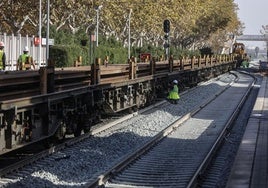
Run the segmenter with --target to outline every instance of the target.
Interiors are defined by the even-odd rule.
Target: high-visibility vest
[[[31,65],[32,64],[28,61],[26,60],[29,59],[31,56],[28,54],[22,54],[21,56],[20,54],[18,61],[22,70],[26,70],[27,67],[29,69]]]
[[[27,57],[31,56],[28,54],[23,54],[19,56],[19,60],[17,60],[21,63],[26,63],[26,62]]]
[[[3,57],[4,51],[2,50],[0,50],[0,69],[3,69],[4,68],[3,61]]]
[[[176,85],[174,85],[172,90],[169,92],[168,99],[178,100],[180,97],[178,93],[178,86]]]

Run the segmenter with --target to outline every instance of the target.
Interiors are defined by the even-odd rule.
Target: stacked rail
[[[174,60],[157,62],[153,59],[148,63],[138,63],[133,59],[129,60],[129,64],[113,64],[101,65],[99,59],[91,66],[70,67],[64,68],[54,68],[54,66],[41,67],[39,70],[21,71],[12,71],[0,72],[0,101],[15,99],[24,97],[28,97],[61,91],[93,85],[115,83],[129,81],[134,79],[146,77],[154,75],[165,75],[170,73],[197,70],[210,67],[212,68],[218,65],[229,63],[234,61],[234,56],[217,56],[198,58],[183,58],[179,60]]]

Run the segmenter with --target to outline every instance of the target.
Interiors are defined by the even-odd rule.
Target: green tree
[[[89,31],[94,31],[96,24],[96,7],[102,5],[102,9],[99,12],[99,35],[107,38],[112,37],[122,42],[125,47],[128,45],[128,40],[129,22],[131,33],[131,45],[141,47],[148,44],[158,47],[162,47],[164,34],[163,29],[163,21],[168,18],[171,23],[170,39],[173,46],[177,48],[197,49],[206,46],[213,46],[216,38],[220,39],[216,44],[219,48],[223,45],[226,34],[231,33],[235,34],[241,32],[242,25],[237,16],[237,5],[231,0],[191,0],[193,1],[180,0],[84,0],[76,1],[72,0],[50,0],[50,24],[54,31],[63,34],[57,40],[62,42],[66,41],[64,35],[74,35],[78,34],[82,31],[88,35]],[[39,1],[33,0],[28,1],[6,0],[0,1],[1,11],[0,17],[1,25],[0,32],[28,34],[29,35],[36,35],[38,31],[39,19]],[[47,17],[46,12],[46,5],[47,1],[44,0],[42,7],[42,24],[45,31]],[[70,41],[73,40],[70,36]]]

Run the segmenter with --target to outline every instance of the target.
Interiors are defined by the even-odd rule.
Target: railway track
[[[88,185],[88,187],[97,187],[101,185],[105,187],[192,187],[196,187],[200,182],[200,178],[208,165],[214,154],[218,149],[222,141],[229,132],[231,128],[232,124],[249,94],[254,83],[254,79],[251,77],[240,76],[239,80],[222,93],[218,95],[212,100],[194,112],[186,115],[184,117],[173,123],[167,128],[156,136],[147,144],[134,153],[129,156],[99,177],[96,181]],[[233,96],[230,101],[230,96]]]
[[[82,136],[79,144],[74,144],[73,146],[74,141],[70,141],[62,145],[64,150],[57,151],[56,147],[54,147],[49,150],[53,155],[46,157],[42,157],[43,159],[35,165],[30,163],[30,165],[25,164],[18,174],[14,173],[11,173],[3,177],[0,181],[5,185],[21,185],[28,186],[32,182],[31,177],[47,176],[45,172],[47,168],[53,168],[54,165],[58,172],[52,173],[57,177],[57,173],[61,174],[60,177],[64,174],[73,174],[72,170],[68,171],[67,166],[62,164],[58,168],[59,163],[66,163],[68,166],[79,165],[73,168],[83,168],[79,171],[80,175],[73,176],[65,179],[63,177],[59,180],[49,180],[52,181],[57,181],[61,185],[69,185],[68,181],[73,178],[74,185],[83,185],[90,182],[102,173],[100,172],[108,168],[105,162],[111,160],[110,164],[113,164],[121,158],[134,149],[140,147],[141,144],[149,141],[153,137],[148,135],[155,135],[165,127],[167,126],[166,122],[175,120],[190,111],[184,108],[188,106],[186,104],[183,109],[183,103],[189,103],[189,99],[193,102],[189,108],[200,108],[209,97],[214,98],[216,92],[208,92],[204,85],[199,87],[192,89],[183,94],[180,103],[176,106],[179,108],[174,111],[174,106],[167,103],[159,103],[159,106],[152,106],[150,110],[145,112],[140,111],[131,115],[120,121],[124,121],[121,123],[118,121],[111,124],[113,130],[99,132],[96,130],[92,130],[96,135],[87,139],[87,135]],[[163,125],[158,127],[152,124],[151,127],[147,124],[139,126],[141,134],[139,137],[134,137],[137,144],[130,147],[130,144],[134,144],[133,140],[128,143],[123,143],[125,138],[124,138],[119,134],[126,133],[125,127],[129,127],[130,132],[133,132],[135,122],[141,125],[140,122],[146,123],[145,118],[158,115],[156,114],[161,108],[161,113],[165,112],[166,115],[172,117],[168,119],[163,118]],[[113,156],[105,153],[104,149],[115,147],[115,145],[121,149],[127,146],[125,153],[121,151]],[[211,83],[213,87],[217,87],[217,91],[227,88],[229,82],[232,78],[220,81],[216,84]],[[200,91],[196,91],[201,99],[195,102],[196,98],[190,94],[199,88],[209,93],[200,93]],[[87,174],[83,180],[78,180],[85,169]],[[95,155],[99,155],[96,162],[93,161]],[[127,138],[135,136],[127,133]],[[45,186],[55,186],[54,182]],[[112,157],[109,159],[101,159],[101,157]],[[120,141],[116,141],[112,139],[124,139]],[[110,146],[106,146],[105,142],[109,142]],[[83,152],[76,155],[77,150]],[[98,162],[98,167],[94,168],[93,164],[97,165]],[[83,164],[80,160],[87,161]],[[200,106],[200,100],[204,101]],[[83,154],[83,153],[87,153],[87,157]],[[48,170],[51,174],[53,170]],[[113,125],[116,125],[117,128],[114,128]],[[37,169],[42,169],[41,172]],[[37,182],[34,182],[35,186]],[[216,79],[220,80],[221,78]]]
[[[138,114],[137,113],[133,113],[128,115],[122,115],[116,118],[109,119],[109,118],[105,119],[100,123],[93,127],[90,133],[87,133],[79,137],[70,137],[65,139],[64,143],[55,144],[47,149],[45,148],[47,147],[46,140],[43,140],[14,151],[6,154],[1,155],[0,160],[0,175],[1,177],[13,172],[40,159],[44,158],[54,153],[64,149],[80,142],[103,131],[106,131],[113,126],[130,118]],[[61,157],[57,158],[60,159]]]
[[[211,161],[209,166],[203,174],[202,178],[202,182],[200,183],[200,187],[212,188],[217,187],[226,187],[236,155],[240,144],[244,135],[245,130],[246,130],[249,118],[256,103],[256,99],[258,95],[261,83],[263,78],[256,76],[257,80],[253,88],[243,106],[238,116],[233,124],[233,128],[229,132],[229,133],[225,138],[221,146]]]

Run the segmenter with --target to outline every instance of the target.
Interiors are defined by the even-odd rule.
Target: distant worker
[[[26,45],[23,51],[23,54],[20,55],[18,59],[17,66],[17,70],[30,70],[31,68],[32,65],[34,70],[35,69],[35,65],[34,65],[32,57],[28,54],[29,50],[29,49]]]
[[[178,82],[177,80],[173,80],[172,85],[172,87],[170,91],[169,92],[167,99],[173,104],[177,104],[177,102],[180,97],[179,95]]]
[[[5,70],[6,62],[6,56],[4,50],[4,46],[5,46],[3,42],[0,42],[0,70]]]
[[[245,57],[242,63],[242,67],[244,68],[248,68],[249,67],[250,57],[251,59],[250,55],[248,58],[247,53],[245,53]]]
[[[243,68],[248,68],[249,66],[249,61],[250,60],[247,59],[243,60],[242,65]]]

